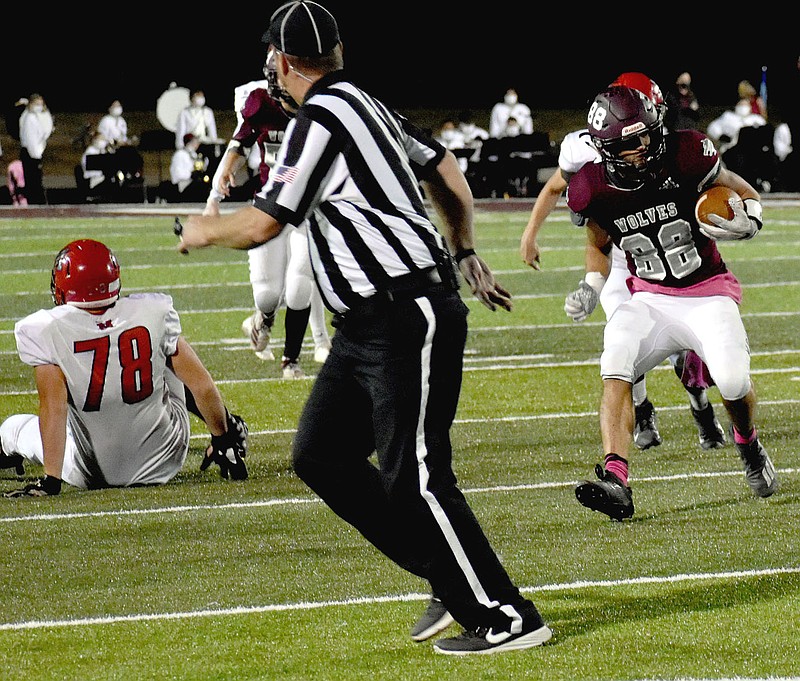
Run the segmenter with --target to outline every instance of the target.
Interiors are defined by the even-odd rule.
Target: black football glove
[[[61,490],[62,480],[52,476],[46,475],[34,483],[30,483],[23,488],[5,493],[3,497],[10,498],[15,498],[29,496],[34,497],[51,496],[58,495]]]
[[[220,474],[224,479],[243,480],[248,479],[248,473],[244,459],[247,453],[248,426],[240,416],[226,412],[227,418],[227,432],[219,436],[212,435],[211,444],[207,449],[200,467],[200,471],[205,471],[213,462],[220,467]]]

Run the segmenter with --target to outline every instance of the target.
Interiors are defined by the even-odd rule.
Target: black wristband
[[[467,248],[457,251],[454,257],[456,263],[460,263],[465,258],[476,254],[475,248]]]
[[[45,475],[40,481],[40,485],[43,491],[50,495],[57,495],[61,492],[62,480],[53,476]]]

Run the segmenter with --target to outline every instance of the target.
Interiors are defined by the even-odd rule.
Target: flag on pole
[[[767,66],[762,66],[761,82],[759,94],[763,101],[766,110],[767,104]]]

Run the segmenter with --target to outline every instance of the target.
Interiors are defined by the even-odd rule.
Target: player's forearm
[[[43,365],[35,367],[35,377],[39,398],[39,426],[43,449],[44,471],[46,475],[61,479],[66,442],[67,418],[67,391],[65,379],[59,367],[55,365]]]
[[[587,243],[585,253],[585,264],[586,272],[599,272],[603,277],[607,278],[610,271],[610,262],[608,254],[604,252],[599,248],[593,244]]]
[[[209,380],[204,382],[192,389],[192,393],[195,399],[196,404],[209,430],[212,435],[221,435],[225,433],[226,427],[226,413],[224,403],[219,391],[209,376]]]

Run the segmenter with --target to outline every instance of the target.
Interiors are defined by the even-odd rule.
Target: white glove
[[[746,199],[743,204],[734,198],[728,201],[734,213],[734,217],[730,221],[712,213],[707,216],[708,220],[712,222],[713,226],[704,223],[700,225],[701,231],[710,238],[717,240],[736,240],[751,239],[762,227],[761,214],[761,204],[753,199]]]
[[[580,281],[579,288],[566,296],[564,307],[566,314],[576,322],[582,322],[593,312],[599,300],[599,293],[590,285],[584,280]]]

